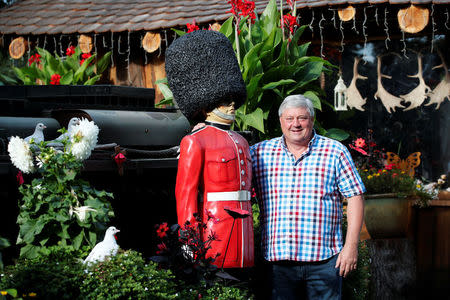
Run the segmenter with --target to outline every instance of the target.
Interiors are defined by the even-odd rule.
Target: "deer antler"
[[[412,104],[407,108],[403,110],[407,111],[415,108],[420,106],[428,96],[428,92],[431,90],[429,86],[426,85],[422,75],[422,55],[419,53],[417,53],[418,73],[415,75],[408,75],[408,77],[415,78],[419,78],[419,85],[407,94],[399,96],[406,101]]]
[[[360,95],[359,91],[356,86],[356,80],[359,79],[365,80],[368,78],[359,74],[358,73],[358,65],[361,58],[355,56],[354,60],[353,73],[353,77],[349,86],[347,89],[347,105],[351,108],[355,108],[359,110],[364,111],[365,110],[361,107],[366,103],[366,98],[362,98],[361,93]]]
[[[448,71],[447,65],[445,64],[445,60],[441,52],[439,50],[437,51],[441,59],[442,63],[439,65],[432,68],[433,69],[440,68],[440,67],[444,68],[445,72],[445,76],[443,80],[441,80],[439,84],[435,87],[433,91],[429,92],[428,94],[430,97],[430,101],[424,105],[428,106],[435,103],[437,104],[436,109],[437,110],[440,106],[440,104],[444,101],[446,97],[449,101],[450,99],[450,75]]]
[[[380,55],[382,56],[377,56],[377,90],[373,97],[376,99],[380,99],[388,112],[391,113],[391,110],[395,112],[395,108],[398,107],[403,108],[405,107],[399,103],[403,100],[402,99],[391,94],[387,91],[383,87],[381,79],[382,77],[386,78],[391,79],[391,76],[381,74],[381,57],[385,55]]]

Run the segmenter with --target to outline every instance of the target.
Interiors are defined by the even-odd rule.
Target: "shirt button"
[[[242,154],[242,149],[239,149],[239,153]]]
[[[225,162],[225,158],[222,158],[222,162]]]
[[[245,183],[246,182],[242,181],[242,186],[245,186]]]
[[[244,160],[242,160],[240,162],[242,166],[244,164]]]
[[[242,169],[241,174],[244,175],[245,173],[244,169],[243,171]]]
[[[237,140],[234,141],[238,144],[240,142]]]

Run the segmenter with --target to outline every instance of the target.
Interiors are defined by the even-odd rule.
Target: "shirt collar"
[[[312,137],[308,144],[307,151],[304,152],[307,153],[311,150],[311,148],[316,141],[318,134],[317,136],[316,132],[314,128],[312,131]],[[282,135],[280,139],[282,141],[280,142],[283,149],[289,153],[290,153],[286,144],[285,141],[284,135]]]

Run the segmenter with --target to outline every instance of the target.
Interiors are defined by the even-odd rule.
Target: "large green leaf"
[[[243,119],[245,125],[250,126],[258,130],[263,133],[265,132],[264,129],[264,114],[261,108],[257,108],[257,109],[249,114],[246,114]]]
[[[244,80],[246,80],[248,74],[253,76],[253,71],[256,67],[259,59],[258,54],[259,50],[260,50],[264,44],[260,43],[256,45],[244,56],[243,63],[243,71],[242,75]]]
[[[325,136],[336,140],[341,141],[345,140],[350,136],[349,133],[348,133],[343,130],[335,128],[332,128],[328,130],[327,131],[325,135]]]
[[[278,15],[277,5],[275,0],[270,0],[268,4],[263,12],[261,16],[262,23],[262,27],[263,31],[266,35],[267,36],[271,34],[274,30],[278,23]]]
[[[111,54],[111,51],[109,51],[103,55],[97,62],[97,74],[102,74],[106,69],[109,66]]]
[[[233,16],[231,16],[222,24],[220,30],[218,31],[222,33],[228,38],[234,34],[233,25]]]
[[[80,233],[73,239],[73,246],[75,250],[76,248],[76,250],[80,248],[82,240],[83,240],[84,234],[84,230],[82,229]]]
[[[41,248],[41,247],[30,244],[25,245],[27,246],[22,247],[20,251],[20,255],[21,257],[25,257],[29,259],[33,259],[37,257]]]
[[[313,92],[311,91],[306,91],[303,95],[312,101],[313,104],[315,109],[322,110],[320,98]]]
[[[60,84],[63,85],[70,85],[72,83],[73,79],[73,70],[70,70],[70,71],[62,76],[60,80]]]
[[[100,74],[98,75],[96,75],[89,79],[82,84],[87,85],[91,85],[95,84],[99,79],[100,81],[100,79],[102,75]]]
[[[263,90],[267,90],[276,88],[283,85],[287,85],[293,83],[297,82],[296,81],[292,79],[283,79],[276,82],[272,82],[265,84],[262,88]]]

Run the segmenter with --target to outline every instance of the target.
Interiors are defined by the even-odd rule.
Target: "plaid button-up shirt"
[[[337,141],[315,134],[315,133],[306,150],[297,161],[294,155],[287,149],[283,137],[276,138],[261,142],[251,147],[254,187],[261,206],[262,246],[265,259],[269,261],[289,260],[296,261],[319,261],[329,258],[342,250],[342,196],[347,198],[364,193],[365,188],[355,166],[347,148]]]

